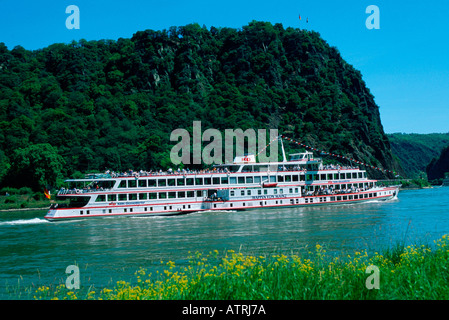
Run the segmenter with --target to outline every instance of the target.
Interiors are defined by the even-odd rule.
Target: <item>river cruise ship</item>
[[[281,162],[257,163],[254,154],[235,158],[233,163],[216,165],[210,170],[193,171],[189,170],[182,170],[162,172],[139,172],[91,174],[82,179],[70,179],[66,181],[68,187],[61,189],[45,217],[50,221],[91,217],[122,216],[169,215],[211,210],[245,210],[256,208],[290,207],[363,202],[377,200],[389,200],[398,196],[399,186],[381,187],[376,185],[376,181],[368,178],[365,170],[353,166],[324,165],[321,158],[314,157],[313,153],[307,152],[291,154],[289,160],[285,159]]]

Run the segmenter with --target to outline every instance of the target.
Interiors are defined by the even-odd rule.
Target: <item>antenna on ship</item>
[[[283,137],[279,136],[279,139],[281,143],[281,146],[283,158],[283,162],[287,162],[285,152],[283,143],[282,138]]]

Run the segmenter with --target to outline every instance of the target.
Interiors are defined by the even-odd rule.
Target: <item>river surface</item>
[[[204,212],[178,216],[148,217],[89,218],[80,220],[49,222],[44,219],[45,211],[0,212],[0,298],[5,297],[5,292],[14,286],[33,287],[44,285],[56,285],[65,283],[67,266],[77,264],[80,271],[81,286],[93,286],[98,289],[111,284],[118,280],[129,280],[140,267],[151,270],[170,260],[180,264],[186,263],[190,254],[196,252],[208,253],[214,250],[224,253],[228,249],[250,254],[291,253],[300,254],[314,248],[316,244],[323,245],[329,254],[340,254],[358,250],[379,251],[403,241],[407,244],[431,244],[449,231],[449,187],[438,187],[424,190],[401,190],[398,199],[385,202],[376,202],[328,206],[220,212]]]

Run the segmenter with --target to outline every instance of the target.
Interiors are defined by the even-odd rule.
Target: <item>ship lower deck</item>
[[[303,196],[293,194],[289,195],[266,196],[240,197],[224,200],[219,198],[213,199],[204,199],[200,201],[182,202],[170,202],[155,204],[114,205],[99,207],[91,206],[87,206],[79,208],[53,208],[49,210],[45,218],[50,221],[96,217],[127,216],[149,216],[176,215],[204,211],[243,210],[266,208],[281,208],[307,206],[317,206],[354,203],[359,203],[371,201],[386,201],[397,197],[399,187],[395,186],[391,187],[377,188],[361,192],[332,194],[309,195]]]

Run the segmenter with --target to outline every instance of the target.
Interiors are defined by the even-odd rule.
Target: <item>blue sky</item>
[[[361,71],[364,79],[379,106],[384,130],[388,133],[396,132],[415,133],[449,132],[449,18],[449,1],[443,0],[416,1],[358,0],[334,1],[293,0],[259,1],[231,0],[214,2],[202,0],[179,1],[175,0],[130,0],[126,1],[102,0],[44,0],[38,1],[0,0],[0,42],[4,42],[11,50],[16,44],[30,50],[42,48],[57,42],[68,43],[72,40],[84,39],[89,40],[129,38],[137,31],[148,29],[159,30],[195,22],[208,27],[240,27],[254,20],[282,23],[286,27],[299,27],[318,32],[331,45],[337,47],[345,60]],[[77,5],[80,11],[80,30],[67,29],[65,23],[68,16],[65,12],[68,5]],[[367,30],[365,22],[369,15],[365,12],[368,5],[376,5],[380,11],[380,29]],[[297,19],[300,13],[302,20]]]

